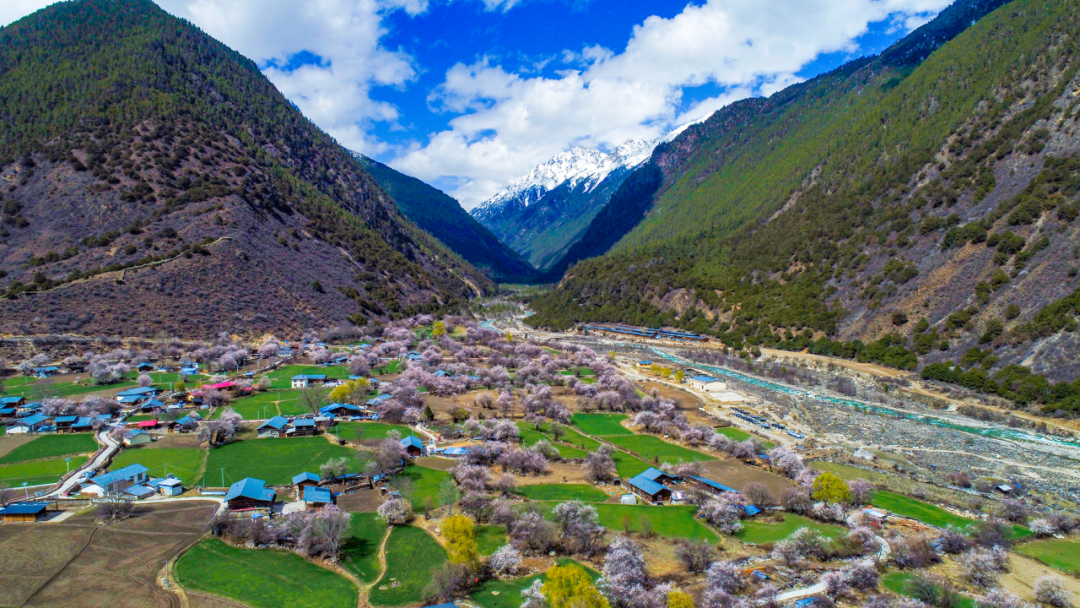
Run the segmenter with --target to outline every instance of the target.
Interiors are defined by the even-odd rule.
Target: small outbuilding
[[[144,430],[129,430],[124,433],[123,442],[125,446],[132,447],[146,444],[152,442],[152,436]]]
[[[691,387],[708,392],[723,392],[727,391],[727,386],[726,382],[720,380],[710,376],[701,375],[690,378],[688,381]]]
[[[36,523],[45,517],[47,513],[47,503],[41,502],[27,502],[25,503],[13,503],[0,510],[0,521],[6,524],[11,523]]]
[[[265,422],[257,428],[258,438],[279,438],[285,436],[288,425],[288,421],[285,417],[278,415]]]
[[[310,472],[302,472],[292,478],[293,484],[296,488],[297,499],[299,500],[303,495],[304,490],[309,487],[318,487],[321,482],[321,476]]]
[[[421,440],[413,435],[411,435],[400,440],[400,444],[411,457],[426,456],[426,450]]]
[[[303,495],[303,500],[307,510],[317,510],[334,503],[333,494],[329,488],[313,487],[309,486],[304,488]]]

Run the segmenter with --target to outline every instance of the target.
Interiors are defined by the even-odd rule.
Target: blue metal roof
[[[321,477],[319,475],[309,472],[303,472],[296,475],[292,478],[292,483],[296,484],[300,483],[304,481],[312,481],[317,482],[321,481]]]
[[[73,423],[78,420],[78,416],[59,416],[54,419],[54,423],[58,424],[70,422]]]
[[[325,374],[321,375],[303,374],[292,377],[292,380],[297,380],[301,379],[310,380],[325,380],[327,376]]]
[[[93,425],[94,418],[90,417],[79,417],[77,421],[71,425],[74,427],[88,427]]]
[[[366,402],[367,405],[378,405],[390,399],[392,399],[392,395],[384,393]]]
[[[693,476],[689,476],[689,478],[724,492],[740,493],[735,489],[703,477]]]
[[[320,408],[320,412],[327,413],[339,410],[362,411],[360,407],[352,404],[334,403]]]
[[[424,449],[422,441],[413,435],[400,439],[400,444],[405,447],[416,447],[422,450]]]
[[[285,417],[278,415],[265,422],[257,428],[260,430],[264,428],[272,428],[278,430],[282,429],[288,424],[288,420]]]
[[[709,376],[700,375],[702,376],[696,376],[691,378],[690,380],[695,381],[702,383],[721,382],[719,379]]]
[[[136,387],[138,388],[133,388],[122,391],[117,394],[119,396],[143,395],[147,395],[152,393],[156,393],[158,389],[151,387]]]
[[[133,485],[125,489],[124,493],[140,498],[154,493],[154,489],[145,485],[137,484],[139,485]]]
[[[650,496],[654,496],[663,490],[667,489],[666,487],[654,481],[644,477],[641,474],[627,481],[629,484],[641,490]]]
[[[753,505],[747,505],[743,507],[745,512],[747,516],[753,516],[761,513],[761,509]]]
[[[650,468],[643,472],[638,475],[638,477],[642,477],[651,481],[655,481],[661,477],[673,477],[654,467],[650,467]]]
[[[9,415],[15,413],[16,409],[17,408],[11,407],[7,407],[9,408],[0,408],[0,415]]]
[[[254,500],[267,501],[272,501],[274,497],[274,490],[265,488],[265,481],[252,478],[246,478],[233,484],[230,487],[225,497],[225,501],[229,501],[241,497]]]
[[[443,450],[443,455],[454,456],[459,456],[468,454],[470,451],[468,447],[449,447]]]
[[[36,414],[21,419],[16,422],[17,426],[25,425],[27,426],[31,426],[39,424],[45,421],[46,417],[41,414]]]
[[[47,506],[47,503],[37,502],[32,502],[28,503],[14,503],[9,505],[0,511],[0,516],[5,515],[34,514],[40,513],[46,510]]]
[[[0,397],[0,405],[13,405],[18,404],[23,402],[24,397],[18,396],[13,397]]]
[[[134,478],[139,475],[147,473],[149,470],[144,466],[140,464],[133,464],[126,467],[110,472],[106,473],[90,479],[91,482],[103,487],[103,488],[115,482]]]
[[[315,427],[316,425],[315,421],[310,419],[298,419],[293,421],[293,428],[302,428]]]
[[[332,494],[330,490],[331,489],[312,486],[308,486],[304,488],[303,499],[304,502],[319,503],[332,503]]]

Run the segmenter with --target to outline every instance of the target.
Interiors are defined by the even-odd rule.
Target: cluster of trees
[[[320,557],[336,562],[350,527],[350,514],[341,510],[335,505],[328,505],[320,510],[296,512],[276,519],[235,517],[226,512],[216,513],[210,525],[212,534],[257,547],[272,547],[288,549],[310,557]]]

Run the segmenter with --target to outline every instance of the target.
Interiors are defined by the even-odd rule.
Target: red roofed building
[[[142,421],[137,424],[137,428],[142,429],[146,429],[151,428],[149,429],[157,428],[159,424],[158,420],[150,420]]]

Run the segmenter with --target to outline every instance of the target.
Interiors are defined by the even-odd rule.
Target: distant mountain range
[[[960,0],[878,56],[860,59],[768,97],[735,102],[655,149],[649,159],[632,170],[560,265],[549,268],[544,279],[559,283],[556,289],[533,300],[532,324],[554,329],[592,320],[679,328],[716,335],[733,348],[772,347],[846,357],[906,369],[1052,412],[1080,412],[1080,104],[1080,58],[1072,41],[1080,37],[1080,4],[1045,0]]]
[[[473,297],[494,291],[492,280],[414,224],[397,208],[411,209],[406,196],[398,206],[355,158],[301,115],[249,60],[147,0],[78,0],[58,3],[0,29],[0,294],[0,334],[72,333],[135,336],[288,333],[354,321],[460,309]],[[492,260],[489,268],[513,272],[514,259],[504,252],[504,265]]]
[[[649,158],[656,146],[675,137],[681,129],[654,141],[630,140],[608,153],[593,148],[575,147],[548,160],[470,212],[473,217],[543,273],[557,266],[571,248],[581,239],[589,225],[631,172]]]

